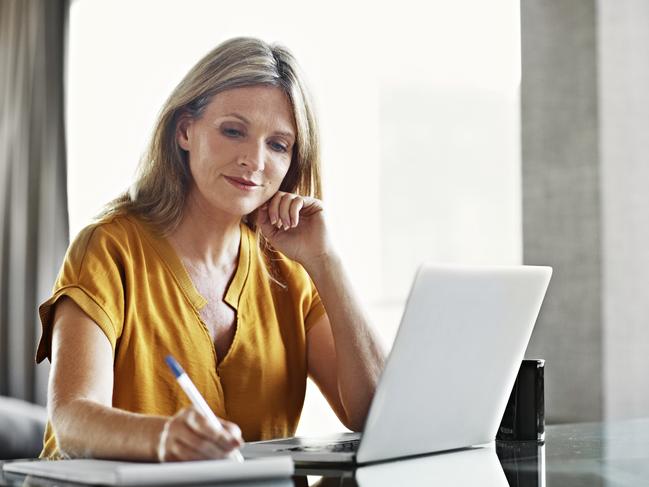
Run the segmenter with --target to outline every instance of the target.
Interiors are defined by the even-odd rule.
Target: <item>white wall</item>
[[[517,1],[484,2],[480,0],[375,2],[302,2],[294,0],[231,2],[137,0],[75,0],[71,13],[68,83],[68,112],[69,190],[71,234],[75,235],[106,202],[129,185],[158,110],[168,94],[192,64],[218,43],[231,36],[250,35],[286,44],[300,61],[310,81],[319,112],[323,137],[325,200],[334,237],[352,277],[386,344],[390,345],[416,265],[423,260],[499,263],[521,262],[519,119],[520,47]],[[300,433],[316,433],[342,428],[310,385]]]

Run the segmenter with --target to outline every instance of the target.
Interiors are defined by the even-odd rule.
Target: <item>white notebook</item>
[[[3,470],[7,472],[96,485],[156,485],[210,482],[227,482],[245,480],[290,477],[294,471],[293,461],[289,456],[247,460],[242,463],[230,460],[222,460],[158,463],[144,463],[86,459],[77,459],[50,461],[46,460],[4,463]]]

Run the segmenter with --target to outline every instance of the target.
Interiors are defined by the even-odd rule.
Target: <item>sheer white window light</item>
[[[109,200],[128,187],[160,106],[177,82],[199,58],[218,43],[232,36],[250,35],[285,44],[295,53],[310,81],[319,112],[323,137],[325,200],[334,237],[353,280],[387,346],[391,343],[416,265],[424,260],[496,263],[519,263],[521,259],[519,120],[520,47],[518,3],[514,0],[486,2],[480,0],[375,2],[303,2],[296,0],[221,2],[202,0],[75,0],[71,12],[68,78],[68,187],[72,238]],[[342,429],[311,383],[298,433],[313,434]]]

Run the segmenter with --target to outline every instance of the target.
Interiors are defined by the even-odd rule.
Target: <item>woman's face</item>
[[[289,168],[296,136],[296,130],[291,105],[283,91],[276,87],[259,85],[228,90],[214,96],[198,120],[188,119],[180,122],[177,135],[179,144],[188,154],[189,166],[193,181],[189,196],[209,211],[223,212],[240,217],[250,213],[272,197],[277,191]]]

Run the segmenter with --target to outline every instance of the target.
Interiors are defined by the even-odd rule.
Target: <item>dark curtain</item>
[[[34,355],[40,332],[37,307],[49,294],[68,242],[68,230],[64,122],[64,66],[65,42],[69,4],[69,0],[0,0],[0,326],[0,395],[10,396],[42,404],[46,402],[47,365],[35,366]]]

